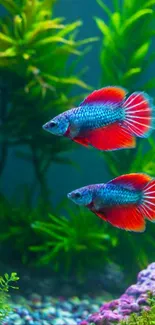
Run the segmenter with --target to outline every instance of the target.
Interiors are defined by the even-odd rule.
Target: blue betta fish
[[[153,128],[152,121],[153,121],[152,100],[145,92],[134,92],[126,99],[126,90],[120,87],[115,87],[109,86],[93,92],[77,107],[64,112],[43,125],[43,129],[55,135],[68,137],[73,141],[81,144],[86,147],[90,145],[100,150],[106,151],[127,148],[132,148],[136,146],[136,142],[135,137],[148,137],[152,128]]]
[[[130,231],[141,232],[145,231],[145,218],[155,223],[155,179],[151,179],[151,177],[147,175],[138,173],[132,173],[134,174],[123,175],[116,178],[112,180],[105,184],[98,184],[86,186],[76,190],[68,194],[68,198],[72,200],[76,204],[87,207],[90,210],[105,221],[111,223],[113,226]]]

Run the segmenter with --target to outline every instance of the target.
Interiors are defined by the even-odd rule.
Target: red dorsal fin
[[[85,99],[79,106],[84,106],[90,104],[104,104],[108,103],[109,104],[118,105],[123,102],[127,93],[127,91],[121,87],[109,86],[110,87],[105,87],[101,89],[97,90],[96,90],[93,92],[87,97]]]
[[[112,184],[121,185],[127,188],[129,188],[137,190],[143,190],[144,187],[150,182],[151,178],[151,177],[145,174],[139,173],[131,173],[133,174],[123,175],[118,177],[108,182],[108,184]]]
[[[135,137],[128,133],[128,131],[124,129],[125,128],[120,125],[116,123],[115,123],[105,127],[88,132],[84,135],[84,138],[87,139],[88,143],[92,146],[100,150],[104,150],[105,151],[121,149],[126,148],[131,148],[135,147]]]
[[[142,214],[137,206],[131,205],[133,206],[123,207],[118,206],[120,207],[109,208],[105,209],[104,214],[106,217],[108,222],[112,224],[114,226],[128,231],[143,232],[144,232],[145,228],[145,222],[144,218]]]

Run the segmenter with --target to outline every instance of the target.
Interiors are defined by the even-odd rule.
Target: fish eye
[[[57,122],[53,121],[52,120],[49,124],[49,125],[51,128],[57,125]]]
[[[78,192],[74,194],[75,199],[76,198],[80,198],[81,196],[82,195]]]

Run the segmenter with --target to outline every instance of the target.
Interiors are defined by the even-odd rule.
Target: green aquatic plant
[[[111,255],[114,247],[117,247],[118,241],[117,236],[108,229],[108,224],[104,223],[90,212],[83,209],[78,209],[74,210],[69,208],[65,203],[62,207],[66,206],[64,216],[61,216],[62,203],[54,208],[50,205],[46,205],[44,201],[40,201],[34,209],[32,202],[32,194],[30,190],[26,188],[24,199],[21,204],[16,205],[15,202],[10,202],[0,195],[0,209],[3,213],[1,220],[1,224],[0,241],[6,256],[3,256],[3,261],[7,263],[8,260],[13,254],[14,258],[13,265],[22,264],[32,266],[50,265],[51,269],[60,272],[62,267],[66,274],[74,273],[78,277],[84,277],[89,269],[98,269],[103,266],[107,262],[111,261]]]
[[[18,289],[18,287],[11,284],[9,283],[15,282],[19,280],[19,277],[16,275],[18,274],[14,272],[9,276],[6,272],[3,277],[1,275],[0,278],[0,321],[4,321],[3,320],[12,310],[12,309],[9,302],[10,295],[7,293],[11,290],[9,289]]]
[[[88,269],[103,267],[104,263],[110,260],[110,255],[109,253],[111,248],[117,246],[117,238],[115,235],[107,234],[106,227],[107,229],[107,224],[101,224],[99,219],[96,218],[91,212],[80,209],[75,211],[68,209],[68,217],[61,216],[60,217],[49,214],[49,221],[43,222],[37,221],[32,224],[33,229],[38,233],[44,234],[44,240],[42,245],[29,247],[34,252],[40,252],[40,257],[38,261],[39,264],[49,264],[52,260],[56,271],[63,269],[67,273],[73,273],[80,277],[86,274]]]
[[[105,4],[103,0],[96,0],[101,9],[102,17],[94,17],[96,23],[101,33],[101,48],[100,52],[101,80],[100,86],[113,85],[118,85],[127,89],[130,93],[138,90],[147,91],[151,95],[155,87],[155,81],[154,77],[150,71],[155,60],[155,53],[153,49],[154,39],[154,27],[155,17],[154,13],[155,5],[155,0],[134,0],[130,1],[126,0],[123,1],[113,0],[110,7]],[[116,262],[120,264],[131,279],[141,269],[147,266],[148,263],[154,260],[152,250],[155,249],[154,238],[154,225],[147,221],[147,228],[145,232],[145,237],[141,234],[130,233],[114,228],[112,229],[118,237],[118,244],[115,250],[115,255],[112,254]],[[137,139],[136,149],[123,150],[101,153],[109,173],[109,179],[111,179],[125,173],[140,172],[148,173],[150,176],[155,177],[155,146],[153,136],[146,139]],[[151,250],[149,248],[151,244]]]
[[[121,325],[154,325],[155,323],[155,305],[153,306],[152,306],[150,310],[143,310],[140,315],[134,314],[136,313],[131,314],[127,320],[124,320],[119,323]]]
[[[53,116],[75,105],[75,101],[79,100],[80,95],[71,95],[72,88],[76,86],[86,92],[91,88],[81,78],[83,71],[74,72],[79,61],[88,50],[89,44],[97,39],[91,38],[81,40],[77,40],[77,34],[82,23],[80,20],[70,23],[66,23],[64,18],[58,17],[54,17],[53,10],[54,0],[6,0],[0,0],[0,4],[5,10],[3,15],[0,20],[0,90],[1,94],[0,109],[0,174],[1,176],[6,165],[9,149],[12,148],[18,157],[27,161],[33,165],[35,176],[35,182],[40,185],[41,194],[47,202],[49,195],[46,178],[46,172],[53,162],[60,163],[70,163],[69,159],[60,154],[72,149],[71,143],[57,137],[53,137],[42,130],[42,125]]]
[[[102,38],[102,42],[100,54],[100,61],[102,74],[101,79],[101,86],[112,85],[119,85],[126,88],[130,92],[138,90],[152,91],[155,87],[155,79],[149,71],[149,76],[147,76],[148,69],[155,60],[155,52],[153,52],[151,46],[153,42],[155,17],[154,12],[155,4],[155,0],[134,0],[130,1],[126,0],[120,2],[119,0],[112,1],[113,5],[113,9],[111,9],[101,0],[97,0],[98,5],[99,4],[105,19],[95,17],[96,23],[101,32]],[[124,173],[128,173],[132,171],[141,171],[141,167],[133,166],[135,162],[140,158],[142,149],[141,144],[143,142],[143,151],[145,144],[147,147],[147,141],[138,139],[136,149],[124,150],[112,153],[104,153],[104,159],[107,164],[107,167],[112,176],[117,176]],[[152,149],[147,154],[150,159],[152,156]]]
[[[2,249],[6,252],[2,257],[4,262],[8,263],[9,258],[14,257],[12,263],[15,267],[18,264],[31,265],[35,261],[36,255],[28,249],[29,245],[40,245],[42,242],[40,236],[36,235],[31,226],[32,223],[36,220],[43,221],[45,215],[47,215],[52,208],[51,205],[45,204],[44,201],[39,200],[34,208],[32,198],[32,192],[29,188],[25,188],[24,193],[24,198],[20,204],[13,201],[15,200],[7,200],[4,196],[0,195],[0,211],[2,212],[1,217],[1,223],[0,240]]]

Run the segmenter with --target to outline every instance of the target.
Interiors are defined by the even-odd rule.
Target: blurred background
[[[154,98],[155,79],[154,74],[155,64],[154,21],[155,23],[154,1],[134,0],[130,1],[74,0],[0,0],[0,164],[0,211],[1,223],[0,236],[1,268],[5,273],[6,268],[20,272],[23,288],[28,287],[34,278],[42,277],[54,279],[56,292],[57,282],[61,282],[81,290],[88,290],[90,280],[96,290],[121,291],[136,278],[137,271],[147,266],[148,263],[154,261],[155,244],[154,239],[155,229],[153,224],[148,223],[145,233],[139,234],[125,232],[103,222],[85,209],[80,209],[66,199],[66,194],[70,191],[88,184],[106,182],[112,178],[124,173],[135,172],[145,172],[155,177],[155,151],[154,134],[148,139],[138,139],[136,149],[109,153],[100,152],[94,149],[86,149],[65,139],[48,134],[42,129],[42,125],[57,114],[77,105],[93,90],[108,85],[121,85],[130,91],[144,90]],[[66,294],[72,289],[67,287]]]

